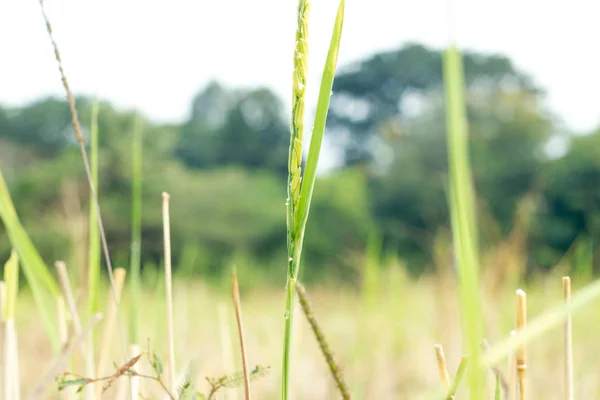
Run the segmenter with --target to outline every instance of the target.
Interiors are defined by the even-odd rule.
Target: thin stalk
[[[55,265],[60,284],[63,292],[64,299],[66,300],[66,304],[69,310],[73,324],[74,330],[76,335],[80,335],[82,331],[82,327],[81,322],[69,278],[65,263],[62,261],[56,261]]]
[[[99,312],[98,299],[98,293],[100,281],[101,259],[100,240],[97,220],[94,205],[94,200],[90,196],[89,205],[88,227],[89,231],[88,256],[88,299],[86,319],[90,319],[95,313]],[[92,182],[97,194],[98,192],[98,121],[99,107],[98,100],[95,98],[92,108],[90,140],[90,155]],[[95,376],[95,335],[93,330],[88,336],[85,356],[86,372],[86,376]],[[90,384],[85,390],[85,394],[87,399],[93,398],[93,388]]]
[[[141,265],[142,221],[142,148],[142,132],[140,117],[136,116],[133,134],[132,159],[133,178],[132,187],[132,215],[131,220],[132,226],[130,272],[131,311],[130,314],[130,343],[139,343],[139,317],[140,313],[137,308],[141,303],[140,293],[141,281],[140,275]]]
[[[564,325],[564,365],[565,397],[566,400],[574,400],[573,368],[573,358],[572,335],[572,323],[571,312],[568,310]],[[571,300],[571,283],[570,278],[567,276],[562,278],[563,288],[563,295],[565,304],[569,307]]]
[[[294,71],[293,80],[291,133],[288,166],[287,200],[286,205],[288,264],[286,290],[286,296],[282,377],[282,400],[288,400],[290,390],[292,334],[293,330],[295,289],[298,276],[305,230],[310,208],[310,204],[316,178],[316,171],[326,122],[342,31],[344,11],[344,0],[340,1],[321,82],[306,168],[306,172],[302,175],[301,167],[302,157],[302,143],[304,128],[304,113],[308,55],[308,26],[309,4],[307,0],[298,0],[298,21],[294,59]]]
[[[522,344],[517,350],[517,354],[516,358],[517,364],[517,370],[519,390],[519,400],[526,400],[526,376],[527,368],[526,349],[526,345]],[[526,294],[523,290],[519,289],[517,291],[517,332],[524,330],[526,326],[527,317],[526,306]]]
[[[57,62],[61,79],[69,105],[75,137],[79,145],[85,172],[94,206],[97,218],[98,228],[100,235],[101,243],[106,263],[114,301],[117,306],[117,319],[121,335],[122,348],[124,355],[124,359],[128,360],[127,348],[125,334],[118,307],[118,302],[115,287],[115,283],[112,264],[107,242],[106,236],[97,194],[93,182],[90,164],[85,145],[85,141],[80,124],[74,98],[65,75],[59,50],[53,35],[51,25],[45,11],[43,0],[39,0],[41,12],[46,25],[47,33],[53,47],[55,58]]]
[[[243,325],[241,305],[237,275],[234,267],[232,275],[233,280],[232,291],[234,307],[239,337],[241,354],[244,385],[245,400],[251,400],[250,383],[250,377],[248,367]]]
[[[173,303],[172,280],[171,253],[170,228],[169,203],[170,196],[165,192],[162,193],[163,203],[162,211],[163,221],[164,247],[165,281],[166,285],[167,322],[169,354],[169,380],[171,392],[177,393],[175,358],[174,336],[173,313]]]
[[[57,296],[57,317],[59,336],[60,342],[63,349],[67,346],[68,342],[68,330],[67,315],[65,303],[63,296]],[[65,399],[70,400],[74,398],[74,392],[75,388],[67,388],[63,391],[66,392],[60,396]],[[72,370],[71,366],[69,366],[69,370]]]
[[[286,209],[288,264],[286,291],[286,301],[284,342],[282,376],[282,400],[288,400],[290,388],[290,363],[292,343],[292,337],[295,285],[299,268],[299,259],[302,239],[299,235],[296,222],[297,209],[299,205],[302,175],[301,167],[302,161],[302,143],[304,131],[305,100],[308,66],[308,32],[309,2],[305,0],[299,0],[297,10],[298,25],[297,26],[294,59],[291,130],[288,164],[288,175]]]
[[[116,308],[114,302],[110,302],[107,304],[106,317],[106,322],[104,328],[102,339],[102,344],[100,348],[98,363],[96,369],[99,376],[103,376],[107,362],[111,342],[112,344],[116,312]],[[126,270],[123,268],[115,268],[115,277],[118,301],[120,304],[122,291],[126,275]],[[96,397],[101,398],[101,389],[100,385],[96,385]]]
[[[344,379],[340,368],[328,344],[316,317],[308,300],[305,289],[299,282],[296,285],[298,293],[299,301],[306,317],[319,345],[321,352],[324,356],[341,396],[345,400],[351,399],[350,391]]]
[[[476,233],[474,194],[468,148],[468,135],[464,94],[463,69],[461,55],[452,44],[446,51],[444,59],[444,80],[446,96],[446,116],[448,148],[448,158],[450,177],[450,198],[451,222],[455,254],[458,264],[459,289],[462,322],[465,340],[472,368],[468,370],[470,399],[479,399],[483,397],[480,341],[482,340],[483,322],[479,289],[479,266]]]
[[[434,349],[438,365],[438,369],[443,383],[444,383],[449,390],[450,387],[450,379],[448,371],[447,364],[444,353],[443,348],[441,344],[434,345]]]

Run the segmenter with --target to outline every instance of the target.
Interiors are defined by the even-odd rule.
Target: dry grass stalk
[[[31,399],[33,400],[40,399],[45,389],[54,379],[58,375],[62,372],[74,352],[79,348],[80,348],[87,335],[98,323],[103,317],[101,313],[96,313],[94,317],[82,331],[80,335],[76,336],[62,352],[54,364],[49,369],[33,392]]]
[[[516,360],[517,364],[517,369],[519,389],[519,400],[526,400],[526,374],[527,370],[526,349],[526,345],[522,344],[517,350]],[[518,289],[516,293],[517,295],[517,331],[525,330],[527,318],[526,294],[522,289]]]
[[[439,344],[434,345],[434,349],[438,365],[440,376],[442,380],[448,389],[450,388],[450,379],[446,361],[442,345]]]
[[[107,314],[106,321],[104,328],[97,367],[97,373],[99,377],[104,375],[111,343],[112,343],[116,313],[116,306],[114,302],[109,302],[107,305],[106,316]],[[120,303],[121,296],[126,274],[126,270],[123,268],[115,268],[115,283],[118,303]],[[96,397],[100,399],[101,393],[101,385],[95,385]]]
[[[234,267],[232,275],[233,282],[232,289],[233,300],[235,313],[238,329],[242,362],[244,382],[244,386],[245,400],[251,400],[250,381],[244,335],[241,306],[237,274]]]
[[[3,340],[4,338],[3,346],[4,350],[3,355],[3,398],[9,400],[14,400],[14,385],[15,381],[14,376],[14,368],[12,354],[14,325],[14,319],[9,319],[4,321]]]
[[[56,261],[55,265],[57,270],[57,273],[65,301],[67,305],[73,326],[76,337],[82,333],[82,325],[74,295],[67,270],[66,265],[63,261]],[[92,385],[84,389],[84,400],[91,400],[95,397]],[[84,356],[87,354],[85,341],[81,346],[81,352]]]
[[[13,392],[14,400],[21,400],[20,370],[19,363],[18,341],[18,337],[15,324],[13,318],[12,331],[12,340],[13,344],[10,352],[12,357],[13,375]]]
[[[115,283],[111,259],[109,251],[102,217],[97,194],[92,176],[91,167],[85,144],[84,138],[79,120],[74,98],[63,69],[62,61],[58,47],[53,35],[51,24],[46,14],[43,0],[39,0],[40,8],[46,27],[47,33],[53,48],[63,86],[69,105],[75,137],[79,145],[88,184],[96,213],[101,242],[112,290],[113,299],[116,305],[118,302],[115,287]],[[122,348],[124,355],[124,361],[128,360],[127,348],[124,329],[117,306],[117,317],[119,324]]]
[[[74,330],[76,335],[80,335],[82,331],[82,326],[74,296],[66,267],[66,264],[62,261],[56,261],[55,265],[57,270],[57,273],[65,301],[69,311],[73,325]]]
[[[571,312],[568,310],[564,325],[564,346],[565,356],[564,360],[565,398],[567,400],[574,400],[573,367],[573,358],[572,335],[572,321]],[[562,277],[564,302],[567,306],[570,305],[571,299],[571,282],[569,276]]]
[[[174,336],[173,315],[173,303],[172,280],[171,252],[170,229],[169,203],[170,197],[168,193],[162,192],[163,203],[162,207],[164,244],[164,260],[165,272],[166,294],[167,316],[168,341],[169,351],[169,386],[172,393],[177,393],[177,389],[175,359]]]
[[[59,335],[61,349],[65,349],[68,343],[68,332],[67,313],[64,298],[62,295],[57,298],[57,319]],[[70,400],[74,398],[74,392],[75,388],[66,388],[61,394],[61,398],[64,399]]]
[[[350,392],[341,372],[339,365],[336,361],[317,320],[308,301],[305,289],[303,285],[297,282],[296,287],[300,303],[311,328],[316,338],[322,353],[324,356],[341,395],[344,400],[348,400],[351,399]]]

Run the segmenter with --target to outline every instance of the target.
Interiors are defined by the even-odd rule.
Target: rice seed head
[[[293,106],[292,111],[292,121],[289,163],[289,191],[291,214],[294,218],[289,218],[289,223],[293,224],[294,220],[300,197],[302,152],[302,142],[304,130],[305,102],[305,96],[308,66],[308,30],[309,4],[307,0],[299,0],[298,9],[298,23],[296,35],[296,43],[294,55],[293,90],[292,102]],[[290,230],[294,232],[296,228],[295,226],[289,226]]]

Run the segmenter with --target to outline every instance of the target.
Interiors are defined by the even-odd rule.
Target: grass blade
[[[89,215],[88,219],[89,223],[88,227],[89,231],[88,256],[88,317],[90,317],[99,311],[98,302],[98,294],[100,274],[100,263],[101,259],[100,246],[100,242],[97,218],[94,208],[94,200],[90,195],[89,206]],[[98,116],[99,110],[98,101],[94,100],[92,110],[90,143],[90,162],[92,182],[97,194],[98,190]]]
[[[101,261],[100,239],[97,219],[94,207],[94,199],[90,195],[89,204],[88,229],[89,229],[88,256],[88,300],[87,319],[91,319],[95,313],[99,312],[98,299],[98,294],[100,281]],[[92,184],[97,194],[98,192],[98,121],[99,107],[98,100],[95,98],[92,108],[90,140],[90,163],[92,180]],[[95,332],[91,330],[87,338],[85,360],[86,376],[95,376]],[[86,388],[86,399],[91,399],[93,395],[91,386]]]
[[[43,261],[20,222],[17,215],[3,176],[0,170],[0,216],[7,231],[10,242],[18,254],[24,274],[32,292],[37,307],[41,314],[42,320],[54,351],[58,354],[60,347],[54,305],[55,299],[60,293],[56,282]]]
[[[459,385],[462,380],[466,370],[468,362],[468,358],[466,357],[462,357],[461,361],[458,366],[457,371],[448,391],[447,398],[451,398],[451,397],[455,396],[457,390]]]
[[[474,212],[474,193],[468,151],[468,142],[462,65],[461,54],[452,44],[446,51],[444,57],[444,76],[446,96],[446,109],[448,144],[448,155],[450,178],[450,201],[454,247],[458,263],[459,289],[463,332],[472,366],[469,370],[469,386],[471,399],[482,399],[482,383],[480,366],[481,354],[479,342],[483,339],[482,330],[482,314],[480,303],[477,245]]]
[[[141,242],[142,216],[142,131],[140,117],[136,116],[133,134],[132,159],[133,176],[132,189],[132,230],[130,268],[130,277],[131,305],[129,333],[131,343],[139,343],[139,313],[136,305],[141,304],[140,296]]]
[[[335,73],[343,26],[345,5],[345,1],[341,0],[339,4],[327,57],[322,76],[317,105],[314,123],[302,186],[296,219],[298,221],[297,226],[301,233],[304,231],[308,217],[311,200],[316,178],[316,174],[321,146],[325,130],[326,122]]]

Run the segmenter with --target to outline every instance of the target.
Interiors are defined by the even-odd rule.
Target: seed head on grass
[[[316,176],[316,170],[326,122],[342,31],[344,11],[344,0],[340,1],[321,82],[305,174],[301,172],[303,132],[308,50],[307,34],[309,5],[307,0],[298,0],[298,23],[294,56],[294,64],[291,135],[288,164],[288,182],[287,187],[288,197],[286,203],[288,262],[286,293],[286,305],[284,317],[284,341],[282,379],[282,399],[287,400],[289,396],[290,366],[295,289],[300,263],[304,233]]]

